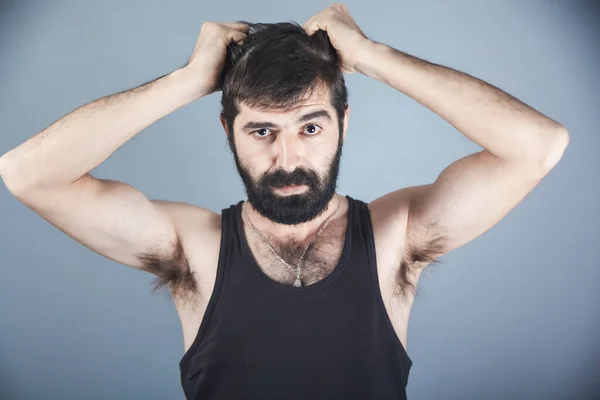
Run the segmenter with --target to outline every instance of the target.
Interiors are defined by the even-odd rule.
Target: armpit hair
[[[155,275],[152,281],[152,294],[167,287],[174,299],[186,303],[190,303],[197,299],[198,291],[198,284],[191,269],[180,240],[177,238],[176,242],[172,244],[172,249],[169,253],[171,256],[167,258],[164,254],[153,251],[138,255],[144,266],[143,269]]]
[[[437,223],[428,223],[426,231],[427,233],[423,239],[419,240],[415,239],[407,240],[403,258],[399,269],[396,276],[396,288],[393,295],[405,298],[411,295],[415,296],[417,291],[415,275],[429,265],[439,264],[443,262],[438,258],[446,253],[448,240],[446,235],[437,232]]]

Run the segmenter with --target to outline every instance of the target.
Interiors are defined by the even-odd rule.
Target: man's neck
[[[261,215],[254,209],[250,203],[246,201],[244,205],[246,208],[247,215],[256,229],[265,237],[274,237],[283,242],[293,241],[294,242],[301,242],[310,241],[320,228],[336,209],[338,205],[342,208],[342,201],[341,196],[336,193],[329,202],[323,212],[316,218],[307,222],[295,225],[287,225],[277,223]]]

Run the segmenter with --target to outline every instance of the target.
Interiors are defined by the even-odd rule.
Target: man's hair
[[[243,103],[252,108],[263,110],[278,110],[285,111],[316,92],[329,90],[330,101],[337,114],[340,136],[343,131],[344,112],[347,107],[348,93],[337,52],[330,42],[326,31],[320,30],[309,36],[297,22],[265,23],[252,23],[244,21],[237,21],[249,25],[248,33],[243,45],[233,43],[228,46],[226,59],[221,78],[222,85],[221,114],[227,124],[231,143],[233,139],[233,122],[239,112],[238,105]]]

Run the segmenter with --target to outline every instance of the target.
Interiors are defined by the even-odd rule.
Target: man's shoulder
[[[179,201],[161,200],[152,200],[153,204],[162,209],[171,219],[176,227],[179,239],[184,239],[190,236],[204,236],[219,233],[221,228],[221,214],[200,206],[189,203]]]
[[[372,228],[389,232],[390,229],[399,233],[404,234],[401,227],[405,227],[409,209],[410,188],[404,188],[381,196],[367,203],[367,205],[373,226]]]

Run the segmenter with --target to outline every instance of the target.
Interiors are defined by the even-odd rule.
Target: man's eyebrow
[[[330,121],[332,120],[331,116],[327,110],[323,109],[321,109],[305,114],[299,117],[296,122],[300,123],[319,118],[324,118]],[[281,127],[273,122],[265,121],[261,122],[257,121],[250,121],[242,127],[243,130],[264,128],[277,129]]]

